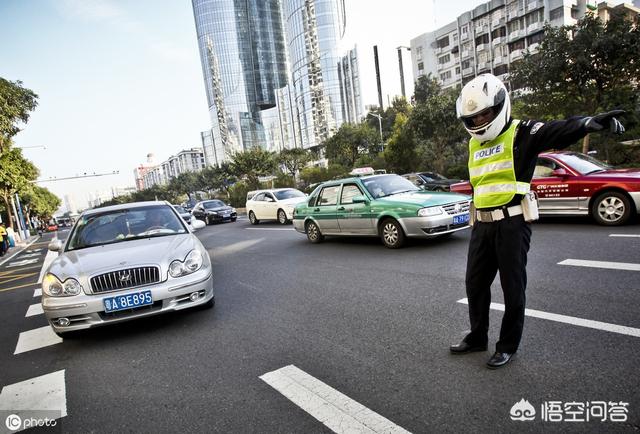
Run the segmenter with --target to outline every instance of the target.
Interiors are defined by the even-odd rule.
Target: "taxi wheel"
[[[591,214],[598,224],[610,226],[622,225],[627,222],[631,215],[631,202],[624,194],[614,191],[609,191],[601,194],[596,197],[592,204],[591,210]]]
[[[256,225],[259,224],[259,220],[256,217],[253,211],[250,211],[248,216],[249,218],[249,220],[252,225]]]
[[[282,225],[284,225],[288,223],[288,220],[285,211],[281,209],[279,209],[277,213],[277,218],[278,222]]]
[[[399,248],[403,245],[405,240],[405,236],[402,228],[399,223],[395,220],[391,219],[386,219],[381,223],[380,228],[380,236],[383,243],[386,247],[394,249]]]
[[[311,221],[308,221],[305,227],[306,229],[306,233],[308,238],[311,243],[319,243],[323,241],[324,237],[321,233],[319,228],[315,222]]]

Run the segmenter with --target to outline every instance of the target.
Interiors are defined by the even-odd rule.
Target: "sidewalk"
[[[0,258],[0,266],[7,262],[27,248],[41,238],[38,234],[30,237],[26,241],[22,241],[18,243],[13,247],[9,249],[5,256]]]

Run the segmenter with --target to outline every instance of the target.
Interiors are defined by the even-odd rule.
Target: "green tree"
[[[423,75],[419,77],[416,81],[414,88],[414,101],[416,105],[425,103],[435,96],[439,95],[441,91],[441,87],[437,79],[430,73],[427,76]]]
[[[307,167],[302,170],[300,176],[303,182],[305,190],[310,188],[308,187],[313,187],[318,183],[333,179],[341,178],[347,176],[350,169],[338,164],[330,164],[327,168],[323,167]]]
[[[10,203],[11,199],[14,194],[18,192],[23,193],[30,191],[33,186],[32,183],[39,175],[39,171],[33,163],[23,157],[21,149],[17,148],[9,148],[0,155],[0,194],[4,202],[11,222],[16,230]]]
[[[312,156],[308,151],[300,148],[293,148],[291,149],[282,149],[277,156],[277,161],[285,167],[286,171],[291,177],[295,178],[296,174],[311,160]]]
[[[356,124],[344,123],[335,134],[324,142],[326,156],[332,164],[339,164],[346,167],[352,168],[360,156],[364,154],[376,154],[380,151],[379,134],[367,124]]]
[[[230,187],[238,180],[232,173],[229,164],[224,163],[219,167],[207,167],[199,172],[200,182],[202,189],[209,191],[216,191],[216,190],[224,192],[228,199],[230,196]]]
[[[38,96],[31,90],[23,87],[21,81],[12,82],[0,77],[0,155],[10,146],[10,141],[20,130],[19,123],[26,123],[29,118],[29,113],[34,110],[37,105],[37,100]]]
[[[258,147],[255,147],[245,151],[232,154],[230,168],[232,174],[239,178],[246,177],[249,188],[254,189],[260,188],[260,183],[258,178],[261,176],[267,176],[273,174],[276,169],[276,162],[273,153]]]
[[[390,106],[383,110],[378,107],[373,108],[369,113],[380,115],[381,117],[380,123],[377,117],[372,115],[366,116],[365,121],[368,125],[380,134],[380,125],[382,126],[382,130],[383,142],[386,143],[393,133],[397,115],[402,114],[408,116],[411,110],[411,106],[404,97],[395,97]]]
[[[188,195],[193,192],[202,189],[201,177],[195,172],[184,172],[175,177],[171,179],[167,187],[168,191],[169,191],[176,195],[176,197],[183,195]]]
[[[640,101],[640,23],[637,18],[633,23],[622,14],[614,10],[609,21],[604,23],[597,17],[588,15],[575,25],[556,28],[545,26],[545,36],[536,54],[528,54],[512,68],[511,79],[514,87],[523,89],[517,111],[524,116],[544,120],[581,114],[590,115],[616,108],[626,109],[629,113],[625,118],[627,128],[636,125],[639,117],[638,108]],[[583,153],[589,149],[588,137],[583,143]],[[595,135],[599,140],[606,139],[606,135]]]
[[[402,113],[396,116],[393,134],[389,140],[383,154],[388,166],[387,168],[396,173],[403,173],[412,172],[417,169],[418,159],[417,161],[416,143],[413,130],[408,125],[409,118]]]
[[[34,216],[36,216],[45,221],[50,219],[61,204],[61,200],[55,194],[51,193],[48,189],[34,184],[31,189],[25,193],[21,195],[21,201],[28,221]]]
[[[461,122],[456,118],[455,105],[458,95],[458,91],[454,89],[447,89],[434,92],[421,104],[417,104],[412,114],[408,127],[412,131],[417,144],[416,152],[418,156],[418,170],[430,169],[448,176],[453,168],[458,174],[460,164],[465,164],[468,154],[468,149],[467,145],[469,137]]]

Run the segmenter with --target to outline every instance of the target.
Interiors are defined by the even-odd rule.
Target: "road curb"
[[[9,257],[5,258],[1,261],[0,262],[0,266],[12,259],[23,251],[29,247],[38,240],[42,238],[43,237],[39,236],[38,237],[29,242],[18,250],[12,253],[11,253]]]

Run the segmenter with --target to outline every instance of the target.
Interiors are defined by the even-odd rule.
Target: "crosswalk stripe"
[[[34,294],[33,297],[37,297],[42,296],[42,291],[41,287],[39,287],[34,290]]]
[[[611,269],[631,271],[640,271],[640,264],[631,263],[615,262],[600,261],[586,260],[570,259],[566,259],[566,260],[559,262],[558,265],[565,265],[585,267],[598,268]]]
[[[252,230],[271,231],[296,231],[292,228],[244,228],[247,230]]]
[[[64,340],[54,333],[51,327],[49,325],[20,333],[14,354],[15,355],[60,343]]]
[[[258,377],[268,384],[333,431],[337,433],[409,433],[406,430],[319,380],[303,371],[293,365],[289,365]]]
[[[609,237],[623,237],[636,238],[640,238],[640,234],[610,234]]]
[[[569,324],[595,329],[627,335],[635,337],[640,337],[640,329],[608,323],[580,318],[551,313],[530,309],[525,309],[525,315],[527,316],[539,318]],[[506,310],[504,304],[495,303],[491,303],[490,308],[494,310],[502,311]],[[456,302],[468,305],[468,298],[464,298]]]
[[[56,419],[67,416],[66,392],[65,379],[65,370],[58,371],[13,384],[9,385],[3,387],[0,393],[0,410],[6,411],[21,417],[23,420],[32,417],[38,417],[30,412],[39,412],[43,411],[54,412]],[[52,414],[47,416],[52,419]]]
[[[28,317],[43,314],[43,310],[41,302],[40,303],[34,304],[30,305],[25,316],[26,317]]]

